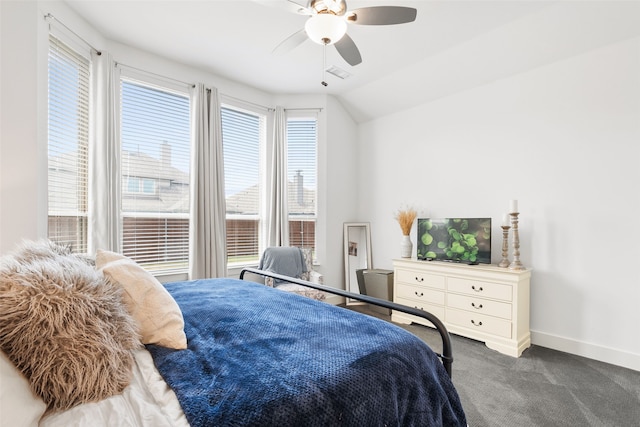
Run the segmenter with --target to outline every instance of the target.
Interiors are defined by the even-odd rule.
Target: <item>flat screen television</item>
[[[443,218],[439,219],[427,218],[419,218],[417,224],[417,258],[421,260],[433,260],[465,263],[470,264],[491,264],[491,218]]]

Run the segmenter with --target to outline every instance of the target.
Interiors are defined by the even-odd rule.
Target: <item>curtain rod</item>
[[[320,112],[324,109],[321,107],[309,107],[307,108],[285,108],[285,111],[318,111]]]
[[[48,14],[44,15],[44,19],[48,21],[53,20],[60,24],[63,27],[81,41],[91,49],[95,51],[97,55],[101,55],[101,51],[92,46],[92,45],[66,25],[65,24],[50,13],[46,13]]]
[[[230,100],[238,101],[238,102],[250,105],[264,109],[270,111],[275,111],[275,107],[266,106],[248,101],[224,94],[220,94],[224,97]],[[284,108],[284,111],[322,111],[322,107],[308,107],[306,108]]]
[[[192,87],[196,86],[194,83],[186,82],[170,77],[156,73],[146,70],[135,67],[119,62],[115,61],[115,66],[118,66],[132,70],[137,71],[141,73],[152,75],[161,79],[173,81],[173,82]]]
[[[231,100],[261,108],[269,111],[273,111],[276,109],[273,107],[266,106],[259,104],[255,103],[242,99],[237,98],[226,94],[221,93],[221,96],[230,100]]]

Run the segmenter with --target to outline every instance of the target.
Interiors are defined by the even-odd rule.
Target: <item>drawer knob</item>
[[[424,293],[422,292],[418,293],[420,292],[415,291],[415,295],[419,297],[425,296],[424,295]]]
[[[476,292],[480,292],[484,290],[483,289],[482,287],[476,288],[475,285],[472,285],[471,288],[473,290]]]
[[[477,324],[472,318],[471,323],[475,326],[482,326],[482,321],[477,322]]]
[[[482,309],[483,307],[483,305],[482,304],[476,305],[474,305],[476,304],[472,302],[471,305],[473,308],[478,309]]]
[[[424,280],[424,278],[420,277],[420,278],[416,276],[415,279],[417,282],[423,282]]]

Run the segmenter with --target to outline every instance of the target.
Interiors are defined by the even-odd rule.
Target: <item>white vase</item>
[[[401,257],[404,258],[411,258],[413,249],[413,244],[411,240],[409,235],[404,235],[402,236],[401,247]]]

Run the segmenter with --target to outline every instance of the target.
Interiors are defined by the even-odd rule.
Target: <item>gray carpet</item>
[[[453,380],[461,399],[470,427],[495,426],[499,427],[530,426],[640,426],[640,372],[533,345],[519,358],[513,358],[489,349],[482,343],[451,334],[453,349]],[[438,333],[433,329],[416,324],[400,325],[425,341],[437,352],[441,352],[441,341]],[[348,307],[389,321],[391,317],[373,313],[363,306]]]

